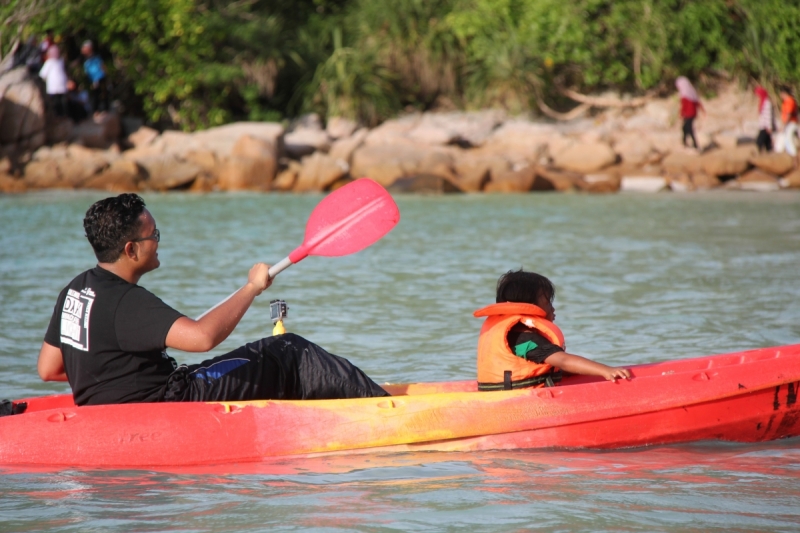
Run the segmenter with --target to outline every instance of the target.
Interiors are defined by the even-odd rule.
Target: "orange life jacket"
[[[487,306],[474,312],[474,317],[487,317],[481,329],[478,343],[477,358],[477,378],[479,390],[508,390],[517,388],[551,386],[553,382],[562,379],[560,370],[548,364],[536,364],[516,355],[508,345],[507,336],[512,327],[519,323],[536,330],[551,342],[565,349],[565,343],[563,333],[554,323],[546,319],[546,312],[536,305],[523,303],[506,302]]]

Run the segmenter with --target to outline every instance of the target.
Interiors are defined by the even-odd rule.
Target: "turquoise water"
[[[504,271],[522,266],[549,276],[557,286],[556,311],[571,352],[622,365],[800,342],[800,194],[711,193],[687,195],[558,195],[398,197],[402,220],[394,231],[370,249],[346,258],[309,258],[281,274],[271,289],[259,298],[235,332],[214,353],[221,353],[270,332],[268,301],[275,297],[289,301],[287,327],[352,360],[380,382],[472,379],[478,322],[470,312],[493,301],[495,280]],[[546,450],[465,454],[425,453],[305,459],[181,472],[63,470],[55,472],[4,471],[0,478],[0,531],[251,531],[284,530],[353,531],[519,531],[539,528],[555,531],[708,531],[794,530],[800,523],[800,438],[755,445],[713,442],[606,452]],[[305,220],[321,196],[235,194],[198,196],[165,194],[144,196],[161,232],[161,269],[144,277],[140,283],[189,316],[199,315],[243,284],[255,261],[277,262],[302,241]],[[35,370],[36,356],[58,291],[77,273],[95,264],[80,223],[87,207],[104,194],[81,192],[0,197],[0,397],[11,398],[66,391],[64,385],[40,383]],[[181,362],[197,362],[202,356],[172,352]]]

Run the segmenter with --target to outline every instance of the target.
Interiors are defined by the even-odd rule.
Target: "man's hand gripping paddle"
[[[300,261],[309,255],[324,256],[343,256],[358,252],[376,242],[390,231],[400,219],[399,209],[389,193],[380,185],[371,179],[363,178],[346,185],[329,194],[314,208],[307,222],[303,243],[282,260],[268,269],[270,279],[291,265]]]

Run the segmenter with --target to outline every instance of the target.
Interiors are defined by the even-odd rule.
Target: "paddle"
[[[400,217],[399,210],[391,196],[382,186],[370,179],[362,178],[341,187],[324,198],[313,210],[307,222],[303,243],[282,260],[269,269],[269,275],[271,279],[292,264],[296,263],[310,255],[331,257],[348,255],[359,251],[373,244],[389,232],[397,223]]]
[[[376,242],[390,231],[397,223],[400,217],[399,210],[391,196],[381,185],[371,179],[361,178],[338,189],[326,196],[313,210],[307,222],[303,243],[282,260],[269,268],[269,275],[271,279],[291,265],[300,261],[309,255],[324,256],[343,256],[358,252]],[[199,316],[198,320],[220,305],[221,302]]]

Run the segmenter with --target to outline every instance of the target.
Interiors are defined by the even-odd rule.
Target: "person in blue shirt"
[[[95,53],[92,41],[88,40],[82,44],[81,51],[82,55],[86,58],[83,65],[85,73],[89,82],[89,90],[90,104],[92,111],[96,113],[108,111],[108,96],[107,79],[105,67],[102,58]]]

